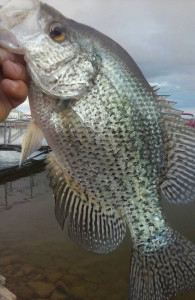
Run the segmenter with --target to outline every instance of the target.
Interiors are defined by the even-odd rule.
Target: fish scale
[[[120,170],[125,170],[121,166],[121,162],[123,158],[122,154],[116,161],[112,153],[107,155],[105,149],[98,148],[94,149],[94,142],[95,136],[90,138],[92,139],[91,146],[93,150],[93,154],[100,152],[100,158],[104,155],[106,159],[101,159],[103,164],[108,168],[113,165],[114,162],[119,165],[118,170],[116,167],[113,178],[114,184],[114,188],[111,186],[113,185],[112,181],[108,172],[104,173],[101,169],[99,157],[90,157],[88,149],[82,149],[82,146],[79,147],[79,156],[77,151],[74,160],[73,159],[74,152],[72,147],[75,143],[70,143],[69,139],[67,139],[67,133],[62,126],[58,129],[59,139],[63,139],[68,148],[65,151],[65,156],[67,160],[66,165],[70,162],[69,154],[71,153],[71,160],[74,166],[68,168],[72,171],[71,176],[84,191],[85,189],[94,201],[100,201],[99,198],[103,199],[104,202],[108,201],[109,206],[112,200],[112,205],[121,207],[121,198],[127,199],[127,204],[123,203],[123,205],[127,210],[127,205],[131,209],[131,217],[133,221],[130,226],[135,232],[133,236],[139,236],[139,243],[147,240],[151,236],[155,234],[156,232],[168,230],[162,218],[160,207],[158,212],[154,212],[158,217],[155,224],[154,214],[153,210],[158,202],[158,194],[155,200],[151,199],[152,195],[154,198],[154,191],[151,191],[149,202],[155,201],[150,211],[148,201],[145,200],[147,209],[147,213],[143,214],[144,208],[142,201],[140,207],[134,201],[127,198],[125,193],[131,191],[131,199],[135,198],[139,200],[139,184],[142,182],[142,192],[143,190],[143,185],[145,182],[141,180],[141,176],[142,170],[146,171],[146,166],[141,166],[139,172],[137,168],[137,162],[141,160],[136,157],[131,157],[130,161],[134,161],[136,168],[132,170],[133,164],[130,162],[128,169],[124,171],[134,175],[134,180],[129,179],[125,182],[121,181],[121,175]],[[104,94],[104,99],[108,99],[104,103],[105,107],[107,107],[107,119],[109,122],[109,101],[113,107],[114,105],[113,100],[115,100],[109,96],[113,94],[110,90],[110,86],[106,84],[106,78],[99,76],[97,79],[97,83],[89,94],[80,102],[76,103],[73,107],[75,111],[78,115],[80,106],[82,105],[82,114],[85,110],[86,114],[81,116],[89,127],[90,125],[90,117],[93,124],[95,124],[94,128],[95,132],[101,131],[104,136],[105,130],[110,140],[110,148],[113,149],[112,136],[104,122],[106,121],[99,112],[99,110],[94,111],[94,105],[93,108],[93,115],[91,111],[93,98],[98,90],[99,95],[96,99],[95,107],[99,108],[98,98],[100,102]],[[92,163],[96,163],[91,170],[88,165],[86,175],[84,170],[86,169],[85,161],[81,160],[81,167],[77,157],[85,157]],[[120,186],[120,191],[115,196],[116,200],[112,198],[112,190],[117,190]],[[120,121],[122,126],[122,124],[119,112],[114,119],[114,122]],[[149,227],[147,223],[149,219],[153,219],[153,224]],[[127,148],[125,153],[133,153],[132,149]],[[79,168],[81,176],[77,182],[77,175],[79,172]],[[83,183],[83,172],[87,177]],[[114,148],[121,150],[118,143]],[[153,171],[155,173],[152,179],[157,178],[156,173],[158,173]],[[115,128],[116,125],[112,124],[109,128]],[[81,144],[85,145],[85,140],[81,140]],[[137,177],[138,179],[136,183],[135,179],[136,173],[138,173]],[[64,150],[59,149],[60,156]],[[58,144],[58,140],[54,140],[54,144]],[[97,165],[97,170],[94,175],[94,170]],[[107,147],[109,147],[108,140],[106,140]],[[146,186],[146,191],[148,191],[148,183]],[[132,187],[134,187],[134,195],[132,192]],[[48,107],[43,107],[44,112]],[[137,143],[136,147],[140,147],[139,143]],[[98,118],[96,122],[94,115]],[[93,192],[89,190],[92,186]],[[104,137],[100,138],[105,142]],[[117,186],[117,183],[116,176],[119,182]],[[60,122],[64,124],[64,119]],[[102,132],[102,126],[103,125],[104,131]],[[35,111],[38,109],[34,108],[32,109]],[[99,186],[101,186],[101,191],[99,190]],[[116,101],[118,101],[118,97],[116,97]],[[55,118],[59,120],[59,116]],[[154,125],[152,121],[150,125]],[[136,212],[132,215],[132,211]],[[161,218],[163,222],[159,222]],[[41,120],[38,121],[41,125]],[[119,108],[122,104],[120,102]],[[136,192],[136,185],[138,190]],[[147,180],[144,176],[143,179]],[[98,115],[95,114],[98,111]],[[67,117],[63,115],[63,118]],[[108,100],[111,98],[112,101]]]

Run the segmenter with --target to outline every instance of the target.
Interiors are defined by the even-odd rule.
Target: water
[[[90,253],[79,247],[69,239],[66,227],[63,232],[55,219],[54,210],[54,200],[46,178],[47,171],[43,172],[23,178],[6,184],[7,192],[7,199],[5,202],[5,185],[0,185],[0,273],[7,278],[7,286],[11,291],[17,295],[19,300],[31,300],[48,299],[55,300],[60,299],[77,300],[81,299],[90,300],[127,300],[128,286],[130,251],[130,239],[128,234],[123,242],[114,252],[107,255],[99,255]],[[172,225],[184,235],[191,240],[193,240],[193,229],[195,225],[194,216],[194,205],[180,206],[172,205],[164,202],[165,213]],[[188,300],[195,299],[195,293],[191,292],[176,297],[173,299]]]
[[[54,212],[54,203],[52,192],[48,187],[48,183],[46,179],[45,172],[34,176],[33,196],[30,200],[29,177],[12,182],[12,191],[9,192],[8,201],[8,210],[5,210],[0,213],[0,272],[8,278],[7,286],[22,299],[38,299],[42,297],[45,299],[50,299],[51,289],[55,290],[54,294],[62,294],[64,299],[126,299],[128,288],[128,277],[129,249],[127,240],[114,252],[109,255],[98,255],[89,253],[77,246],[69,239],[66,231],[61,230],[55,219]],[[0,190],[1,196],[3,193],[3,186]]]
[[[7,151],[0,150],[0,170],[1,170],[12,167],[17,166],[19,165],[20,159],[20,152],[16,151]],[[35,160],[40,160],[45,158],[45,153],[40,151],[36,151],[31,155],[29,156],[28,160],[32,158]]]
[[[20,156],[20,152],[14,151],[9,151],[5,150],[7,151],[0,150],[0,170],[14,166],[17,166],[19,164]]]

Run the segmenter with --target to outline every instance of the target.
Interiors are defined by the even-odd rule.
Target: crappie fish
[[[182,119],[179,112],[172,107],[174,103],[159,95],[148,83],[138,67],[129,54],[116,43],[96,30],[67,18],[53,8],[36,0],[13,0],[7,2],[0,11],[0,45],[12,52],[24,55],[31,80],[30,84],[29,99],[32,115],[34,121],[30,124],[24,139],[21,162],[40,146],[44,135],[52,151],[48,159],[49,179],[54,192],[56,218],[63,229],[66,220],[70,237],[87,250],[97,253],[108,253],[114,250],[122,241],[128,228],[131,234],[133,248],[131,257],[129,299],[138,300],[156,300],[169,299],[182,290],[194,287],[195,264],[195,248],[191,243],[170,227],[162,211],[161,204],[162,193],[171,203],[186,203],[195,200],[195,129],[186,125],[186,121]]]

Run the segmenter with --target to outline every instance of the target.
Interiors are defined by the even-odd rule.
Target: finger
[[[26,84],[21,80],[17,80],[3,79],[0,84],[0,88],[1,88],[4,95],[6,95],[13,107],[15,107],[20,104],[27,98],[28,92],[28,88]]]
[[[8,60],[15,62],[21,63],[21,64],[25,65],[24,57],[21,55],[14,54],[10,53],[6,50],[2,48],[0,48],[0,65],[4,64],[2,63]]]
[[[0,65],[2,65],[4,61],[8,60],[13,61],[15,60],[14,54],[8,52],[4,49],[0,48]]]
[[[26,65],[26,63],[24,59],[24,56],[23,55],[15,54],[14,55],[14,62],[17,62],[21,64]]]
[[[5,78],[8,78],[14,80],[22,80],[26,82],[28,82],[28,75],[26,69],[23,65],[18,63],[14,63],[10,61],[5,61],[2,66],[2,73]]]

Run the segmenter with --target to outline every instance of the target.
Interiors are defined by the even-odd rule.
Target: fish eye
[[[57,42],[59,42],[59,43],[64,41],[66,37],[66,34],[64,28],[62,28],[62,26],[58,23],[53,23],[50,27],[50,37]]]

